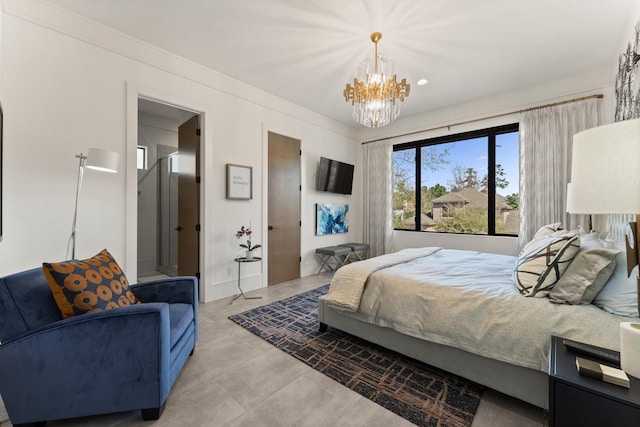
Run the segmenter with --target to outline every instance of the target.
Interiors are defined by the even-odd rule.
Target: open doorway
[[[199,276],[200,190],[200,114],[145,98],[138,98],[138,210],[137,261],[138,281],[144,281],[166,276],[187,275]]]

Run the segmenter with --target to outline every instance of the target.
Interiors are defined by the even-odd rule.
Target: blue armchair
[[[63,319],[41,268],[37,268],[0,278],[0,391],[10,419],[14,425],[43,425],[45,421],[140,409],[144,420],[159,419],[172,386],[184,364],[194,350],[198,332],[198,294],[196,277],[179,277],[132,285],[131,290],[142,303]]]

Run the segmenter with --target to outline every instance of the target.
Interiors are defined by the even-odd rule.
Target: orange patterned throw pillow
[[[56,263],[43,263],[43,272],[52,291],[55,300],[64,318],[140,303],[129,288],[129,284],[123,272],[111,254],[105,249],[94,257],[83,260],[74,260]]]

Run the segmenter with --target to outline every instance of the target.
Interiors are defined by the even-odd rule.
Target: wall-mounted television
[[[321,157],[318,167],[316,182],[316,190],[321,191],[344,194],[352,194],[352,188],[354,169],[354,165],[349,164],[323,157]]]

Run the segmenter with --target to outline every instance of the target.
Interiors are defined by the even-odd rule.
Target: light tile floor
[[[327,274],[319,274],[249,292],[249,296],[263,296],[258,300],[245,300],[241,298],[229,305],[230,298],[200,305],[200,333],[196,349],[177,380],[167,402],[166,408],[160,420],[153,422],[143,422],[139,411],[51,422],[48,426],[225,426],[233,427],[280,426],[364,426],[371,427],[408,426],[412,424],[303,364],[228,320],[228,316],[327,284],[330,278]],[[473,424],[474,427],[488,427],[513,426],[524,427],[545,425],[543,410],[487,389],[484,394]],[[6,421],[1,427],[12,425]]]

